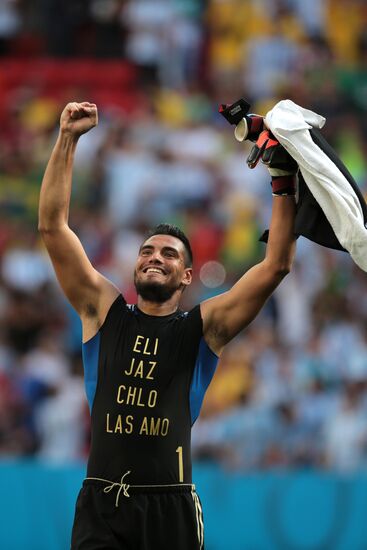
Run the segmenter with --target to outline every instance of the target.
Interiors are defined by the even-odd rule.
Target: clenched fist
[[[61,133],[68,134],[74,137],[78,137],[87,132],[98,124],[98,112],[97,107],[94,103],[84,102],[81,103],[74,102],[67,104],[62,113],[60,119],[60,129]]]

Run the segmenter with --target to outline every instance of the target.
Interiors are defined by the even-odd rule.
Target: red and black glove
[[[231,124],[236,126],[235,132],[236,140],[241,141],[248,139],[255,142],[264,128],[263,117],[255,114],[248,114],[251,105],[244,99],[241,99],[232,104],[223,104],[219,105],[219,113]]]
[[[274,195],[295,195],[296,191],[296,176],[298,169],[298,165],[271,133],[265,126],[263,117],[255,114],[248,114],[251,105],[244,99],[241,99],[232,104],[221,104],[219,107],[219,112],[230,124],[235,125],[235,136],[238,141],[250,140],[256,143],[248,156],[247,163],[250,168],[254,168],[260,160],[266,165],[272,178],[271,182]]]
[[[255,114],[250,114],[244,116],[240,122],[236,125],[235,132],[235,138],[239,141],[249,140],[255,142],[257,141],[261,133],[265,129],[264,124],[263,117],[259,115]]]
[[[273,135],[270,131],[266,129],[261,132],[247,159],[247,163],[250,169],[254,169],[260,160],[266,165],[272,178],[271,182],[273,195],[295,195],[296,191],[296,175],[298,170],[298,166],[296,162],[289,154]]]

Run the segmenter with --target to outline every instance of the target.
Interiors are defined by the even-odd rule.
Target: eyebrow
[[[168,246],[165,246],[160,250],[165,251],[170,251],[175,253],[179,256],[179,252],[176,248]],[[155,246],[151,245],[144,245],[140,247],[140,252],[144,250],[153,250]]]

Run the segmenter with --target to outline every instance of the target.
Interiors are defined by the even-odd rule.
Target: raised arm
[[[289,271],[291,267],[295,252],[294,222],[295,214],[295,178],[294,173],[298,170],[292,158],[289,165],[290,171],[269,168],[272,175],[273,204],[268,243],[264,260],[247,271],[229,291],[203,302],[201,308],[205,340],[213,351],[219,355],[225,345],[254,319],[269,297]],[[249,165],[255,166],[265,147],[263,140],[267,136],[265,131],[258,142],[260,149],[255,146],[248,160]],[[284,169],[284,161],[282,157],[281,164]]]
[[[98,124],[98,114],[96,105],[86,102],[82,103],[69,103],[62,112],[60,120],[60,132],[46,169],[41,188],[39,208],[39,229],[53,264],[59,282],[66,296],[80,315],[83,326],[83,340],[86,341],[96,333],[103,322],[109,308],[119,292],[115,286],[94,269],[87,256],[78,237],[69,227],[68,222],[74,157],[79,137]]]

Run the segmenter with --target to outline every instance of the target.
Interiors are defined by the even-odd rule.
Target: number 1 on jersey
[[[182,446],[180,446],[176,449],[176,453],[178,453],[178,457],[179,473],[179,482],[182,483],[183,483],[184,479],[183,468],[183,450]]]

